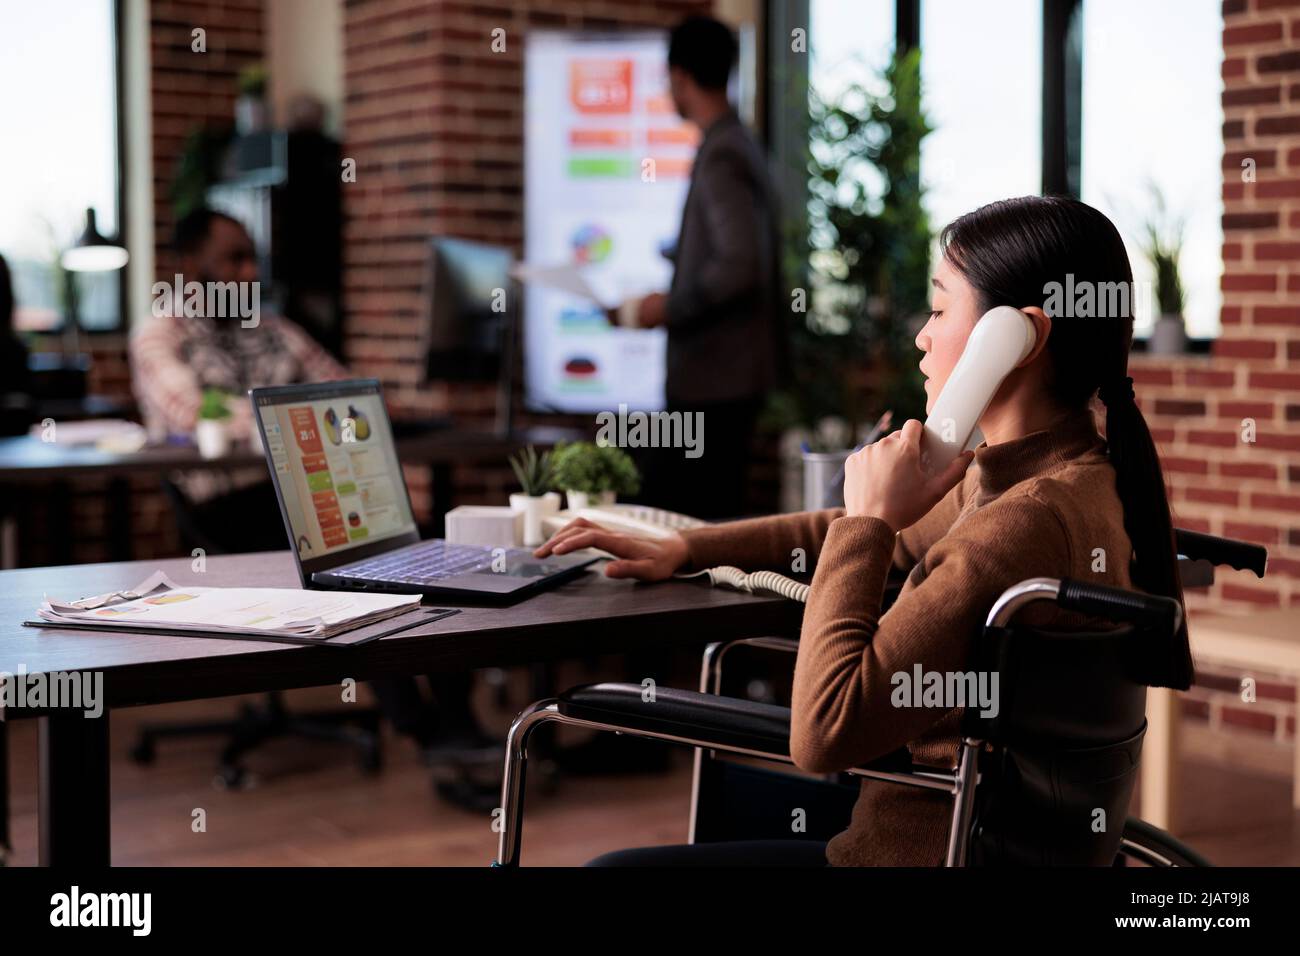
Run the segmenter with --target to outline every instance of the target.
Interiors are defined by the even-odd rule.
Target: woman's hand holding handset
[[[605,568],[605,575],[612,578],[633,578],[649,581],[667,580],[688,561],[688,553],[685,539],[675,531],[670,537],[654,538],[613,531],[586,519],[578,518],[566,525],[533,552],[538,559],[553,554],[562,554],[589,547],[600,548],[616,557]]]
[[[844,492],[846,513],[851,516],[868,516],[880,518],[896,532],[911,526],[931,510],[961,480],[974,456],[972,451],[962,452],[937,475],[929,475],[921,466],[922,423],[914,419],[906,422],[902,428],[855,452],[846,462]]]

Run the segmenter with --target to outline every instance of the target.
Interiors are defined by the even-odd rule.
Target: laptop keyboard
[[[420,546],[380,555],[361,562],[335,569],[334,573],[355,579],[414,584],[430,583],[456,575],[490,567],[493,553],[481,547],[440,542],[428,542]]]

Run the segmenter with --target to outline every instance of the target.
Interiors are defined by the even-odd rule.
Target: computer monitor
[[[497,430],[510,430],[516,288],[509,272],[515,260],[509,248],[449,237],[434,237],[429,242],[424,293],[423,350],[427,380],[498,381]]]
[[[424,290],[427,376],[431,379],[474,380],[493,380],[498,376],[514,311],[512,280],[509,274],[514,255],[507,248],[447,237],[430,239]]]

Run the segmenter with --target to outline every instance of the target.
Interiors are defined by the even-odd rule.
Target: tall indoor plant
[[[791,239],[786,260],[808,261],[807,312],[795,312],[790,329],[791,382],[772,402],[771,413],[778,427],[794,430],[813,452],[836,452],[817,439],[827,433],[826,419],[842,420],[850,442],[884,411],[892,408],[895,422],[924,415],[924,396],[914,340],[927,307],[932,231],[922,202],[924,193],[920,176],[921,143],[932,130],[922,105],[919,51],[913,50],[894,58],[881,74],[878,92],[859,83],[849,84],[831,98],[809,91],[808,233]]]
[[[856,428],[886,408],[894,408],[896,417],[918,414],[925,403],[913,345],[916,318],[924,313],[928,297],[931,232],[920,180],[920,145],[931,129],[921,105],[919,54],[913,50],[894,59],[883,72],[884,93],[875,93],[856,83],[845,87],[832,101],[810,92],[811,145],[809,165],[808,234],[804,240],[810,275],[809,308],[792,323],[793,383],[778,399],[787,422],[814,429],[823,418],[837,414]]]

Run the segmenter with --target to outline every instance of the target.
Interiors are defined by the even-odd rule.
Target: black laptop
[[[253,389],[249,393],[285,525],[304,587],[428,594],[478,603],[511,603],[578,574],[596,559],[571,556],[534,557],[528,548],[494,548],[453,544],[440,539],[420,541],[379,382],[372,379]]]

